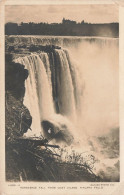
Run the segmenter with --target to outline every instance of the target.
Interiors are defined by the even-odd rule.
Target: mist
[[[111,39],[106,40],[102,39],[101,41],[97,40],[91,41],[92,40],[86,41],[82,41],[76,48],[74,47],[69,48],[70,53],[74,60],[73,60],[77,67],[79,74],[79,80],[81,88],[80,87],[81,103],[81,115],[78,116],[78,125],[80,129],[77,129],[82,137],[85,133],[89,135],[101,135],[107,133],[111,128],[119,126],[119,74],[118,41],[117,39],[111,41]]]

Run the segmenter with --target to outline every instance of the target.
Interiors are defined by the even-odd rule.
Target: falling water
[[[33,55],[22,57],[24,58],[19,58],[15,61],[22,64],[26,66],[24,67],[27,68],[29,72],[29,76],[26,82],[26,92],[25,96],[24,103],[28,108],[29,109],[32,116],[32,128],[34,133],[35,131],[35,134],[40,134],[41,132],[41,121],[48,116],[52,115],[54,113],[54,109],[53,105],[52,96],[48,79],[47,73],[43,63],[39,55],[35,54],[31,54]]]
[[[50,38],[46,37],[31,37],[21,36],[19,37],[10,37],[8,41],[17,44],[33,44],[37,45],[38,43],[42,45],[52,44],[61,46],[61,49],[53,49],[49,52],[39,52],[17,58],[16,62],[23,64],[29,72],[29,76],[26,82],[26,91],[24,103],[28,108],[33,118],[32,127],[34,135],[43,132],[41,124],[42,120],[47,120],[56,127],[65,131],[69,130],[74,137],[78,142],[71,145],[81,153],[86,151],[94,154],[97,159],[98,156],[98,161],[95,166],[97,173],[102,174],[114,181],[118,178],[118,169],[119,151],[117,147],[119,143],[118,138],[118,125],[119,127],[118,111],[118,39],[90,38],[82,38],[78,37],[74,38],[61,37],[54,37]],[[115,179],[111,178],[115,173]],[[83,139],[86,135],[86,140]],[[68,144],[68,137],[66,142]]]
[[[54,49],[52,56],[44,52],[36,53],[23,57],[19,57],[14,61],[24,65],[29,72],[29,76],[26,82],[26,92],[24,100],[24,104],[28,107],[32,116],[32,125],[33,133],[38,134],[42,132],[41,123],[44,120],[49,120],[54,118],[58,119],[58,116],[62,121],[62,117],[66,117],[71,120],[72,118],[75,122],[76,112],[76,103],[78,94],[76,94],[76,80],[74,76],[74,72],[76,75],[76,70],[71,62],[68,51],[63,49]],[[51,68],[51,62],[54,63]]]
[[[70,71],[69,62],[67,58],[66,53],[64,50],[57,50],[56,48],[55,52],[56,60],[57,67],[56,65],[56,71],[57,79],[56,83],[57,91],[58,112],[61,114],[70,118],[75,117],[75,106],[74,91],[74,87],[72,81],[71,73]]]

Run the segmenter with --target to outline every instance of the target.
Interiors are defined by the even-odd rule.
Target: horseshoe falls
[[[27,53],[21,56],[16,54],[15,61],[24,65],[29,72],[29,76],[26,82],[26,91],[24,101],[25,105],[29,108],[32,116],[32,133],[43,132],[41,123],[45,120],[54,121],[53,123],[60,123],[65,121],[71,124],[74,128],[73,133],[75,133],[83,138],[88,135],[94,136],[95,134],[100,135],[104,132],[108,132],[110,129],[119,125],[118,115],[118,47],[118,39],[114,38],[72,37],[27,36],[26,36],[12,36],[6,37],[8,44],[17,45],[21,47],[25,44],[27,44],[27,48],[23,50]],[[33,45],[34,47],[38,47],[37,52],[35,51],[29,53],[25,50]]]
[[[32,117],[32,131],[26,132],[27,136],[32,135],[43,135],[48,139],[53,139],[60,144],[64,143],[68,148],[69,153],[69,144],[76,151],[84,154],[88,154],[89,152],[98,158],[95,165],[96,173],[107,180],[115,181],[118,180],[119,154],[119,91],[119,40],[115,38],[85,37],[72,37],[26,36],[11,36],[5,38],[10,45],[19,45],[22,50],[22,55],[15,54],[15,58],[14,61],[24,65],[29,72],[28,80],[26,80],[24,104],[28,107]],[[26,48],[22,48],[24,44],[26,44]]]
[[[69,56],[68,50],[62,49],[55,49],[50,53],[41,52],[37,53],[33,53],[27,56],[17,58],[15,61],[16,62],[24,65],[29,72],[29,76],[26,82],[26,91],[25,96],[24,103],[29,109],[32,116],[32,133],[38,135],[44,132],[41,125],[42,121],[47,120],[51,121],[56,119],[59,123],[63,122],[64,118],[66,118],[65,121],[70,120],[70,124],[72,119],[74,122],[76,119],[76,111],[78,103],[77,97],[79,100],[79,92],[76,75],[76,70]]]

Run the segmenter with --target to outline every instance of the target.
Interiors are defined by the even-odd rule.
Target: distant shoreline
[[[54,23],[50,24],[46,23],[31,23],[33,22],[28,23],[24,23],[22,22],[21,24],[13,23],[6,23],[5,26],[5,34],[8,35],[26,35],[53,36],[62,36],[87,37],[85,36],[92,37],[111,37],[115,38],[119,37],[119,23],[112,23],[94,24],[82,22],[83,23],[76,23],[75,21],[65,20],[61,23]]]

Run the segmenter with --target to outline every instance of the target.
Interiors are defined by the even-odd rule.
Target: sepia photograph
[[[74,5],[54,4],[38,5],[5,5],[5,21],[4,25],[5,33],[5,177],[7,182],[90,182],[120,182],[120,144],[119,137],[120,133],[119,118],[119,7],[115,4],[78,4]]]

